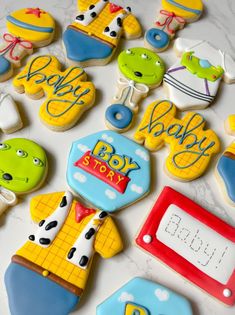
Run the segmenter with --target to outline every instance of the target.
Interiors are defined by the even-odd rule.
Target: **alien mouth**
[[[124,64],[123,67],[125,67],[129,70],[132,71],[135,76],[139,78],[144,77],[157,77],[156,74],[152,73],[153,74],[145,74],[139,71],[134,70],[126,64]]]

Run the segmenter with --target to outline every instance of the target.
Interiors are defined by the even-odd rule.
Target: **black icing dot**
[[[110,1],[108,0],[102,0],[105,2]]]
[[[45,245],[49,245],[51,241],[49,240],[51,239],[45,238],[40,238],[39,241],[40,244]]]
[[[73,256],[76,250],[76,248],[74,247],[72,248],[71,248],[67,256],[69,258],[67,259],[72,259]]]
[[[106,28],[105,26],[104,32],[109,32],[110,28],[107,26]]]
[[[67,200],[66,196],[63,196],[62,201],[61,199],[60,207],[65,207],[67,204]]]
[[[90,5],[89,9],[91,10],[96,6],[92,4],[93,5]]]
[[[140,77],[144,76],[143,75],[141,72],[137,71],[134,72],[135,76]]]
[[[107,216],[108,215],[107,212],[103,211],[99,214],[99,218],[103,218]]]
[[[85,237],[88,241],[95,233],[95,229],[94,228],[90,228],[88,232],[85,234]]]
[[[58,223],[57,221],[53,221],[49,223],[48,223],[45,228],[46,232],[47,231],[51,229],[56,227]]]
[[[45,222],[45,220],[41,220],[39,223],[40,228],[41,227],[41,225],[42,227]]]
[[[112,31],[111,33],[110,31],[110,36],[112,37],[116,37],[117,35],[116,31]]]
[[[122,27],[122,20],[119,16],[117,19],[117,25],[120,27]]]
[[[3,179],[4,179],[8,181],[12,180],[13,179],[12,175],[8,173],[5,173],[2,175]]]
[[[131,12],[131,7],[127,6],[129,7],[126,7],[126,9],[127,11]]]
[[[88,259],[89,260],[87,256],[82,256],[79,262],[79,264],[81,267],[85,267],[88,263]]]
[[[82,21],[84,20],[84,15],[82,13],[80,16],[79,14],[76,18],[77,20]]]
[[[29,240],[34,241],[35,240],[35,236],[34,235],[30,235],[29,238]]]
[[[97,14],[95,13],[97,12],[93,12],[89,15],[93,18],[95,18]]]

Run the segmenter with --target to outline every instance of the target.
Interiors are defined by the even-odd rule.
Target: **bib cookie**
[[[57,58],[53,56],[46,55],[44,56],[39,56],[31,60],[21,72],[17,75],[13,81],[14,88],[19,93],[26,93],[31,99],[40,99],[45,93],[47,98],[40,108],[39,115],[42,122],[49,128],[55,131],[64,131],[74,126],[84,112],[93,105],[95,98],[95,88],[93,84],[87,80],[87,76],[84,70],[79,67],[73,67],[66,69],[63,73],[61,70],[61,65]]]
[[[211,130],[204,130],[204,128],[206,121],[200,114],[192,112],[188,113],[181,119],[176,119],[176,108],[172,102],[166,101],[156,101],[149,105],[140,124],[135,132],[134,139],[139,143],[143,143],[146,148],[152,151],[155,151],[161,148],[164,144],[168,144],[170,147],[170,152],[165,164],[165,169],[170,176],[181,181],[188,181],[196,179],[204,173],[212,157],[212,155],[218,153],[220,149],[220,143],[216,134]]]
[[[74,21],[67,29],[63,35],[63,40],[66,51],[68,61],[73,64],[77,64],[83,67],[95,65],[104,65],[108,63],[112,57],[117,47],[122,36],[128,39],[133,39],[141,36],[141,27],[135,16],[130,11],[129,7],[125,9],[117,5],[106,0],[90,0],[86,1],[82,0],[78,0],[78,6],[79,12]]]
[[[159,197],[152,209],[148,217],[137,236],[136,243],[139,247],[160,260],[187,279],[200,288],[225,304],[232,306],[235,302],[235,249],[235,228],[229,225],[188,198],[169,187],[165,187]]]
[[[155,315],[157,310],[158,314],[168,314],[193,315],[192,310],[190,305],[188,301],[183,297],[163,286],[148,280],[143,279],[138,277],[139,278],[134,278],[124,285],[97,307],[96,315],[105,315],[109,314],[116,315],[130,315],[134,314],[143,315]]]
[[[215,98],[222,78],[227,83],[231,83],[235,82],[235,63],[231,57],[226,53],[214,47],[206,41],[200,40],[193,40],[178,38],[175,42],[174,48],[181,59],[174,65],[168,69],[164,77],[164,87],[165,87],[170,100],[181,110],[196,109],[203,109],[210,105]]]
[[[130,128],[134,118],[134,114],[138,112],[138,103],[142,98],[146,97],[150,89],[158,86],[161,84],[165,70],[165,65],[162,59],[155,53],[145,48],[138,47],[136,48],[131,48],[124,51],[118,56],[118,64],[120,76],[117,83],[117,92],[113,99],[113,104],[107,108],[105,115],[105,120],[107,127],[119,132],[124,132]]]

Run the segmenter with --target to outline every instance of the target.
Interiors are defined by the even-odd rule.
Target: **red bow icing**
[[[76,203],[75,208],[75,219],[77,223],[79,223],[86,217],[92,214],[96,213],[96,210],[89,208],[84,207],[82,204],[78,203]]]
[[[117,5],[113,3],[110,3],[110,7],[109,8],[111,13],[114,13],[119,11],[123,9],[122,7]]]
[[[6,47],[1,50],[0,49],[0,53],[4,53],[8,51],[10,56],[13,60],[17,61],[19,60],[19,56],[15,56],[13,55],[15,47],[18,45],[26,49],[32,49],[33,47],[32,43],[31,42],[26,40],[22,40],[18,37],[13,36],[10,34],[6,33],[3,35],[3,39],[8,43]]]
[[[27,8],[26,14],[33,14],[37,17],[40,18],[40,15],[43,14],[47,13],[39,8]]]
[[[161,10],[160,13],[161,14],[166,16],[166,18],[164,22],[161,24],[158,20],[156,23],[157,26],[166,26],[170,34],[174,34],[175,32],[175,30],[170,28],[171,23],[175,20],[179,23],[181,24],[185,24],[185,20],[181,17],[176,15],[174,12],[170,12],[165,10]]]

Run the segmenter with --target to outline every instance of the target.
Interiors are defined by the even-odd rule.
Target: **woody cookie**
[[[39,8],[25,8],[15,11],[7,16],[7,28],[9,33],[4,33],[0,43],[0,82],[7,80],[13,75],[13,71],[15,67],[20,67],[22,58],[33,53],[33,47],[42,47],[50,44],[53,39],[55,30],[55,22],[51,15],[45,11]]]
[[[102,258],[108,259],[120,252],[123,247],[122,240],[114,221],[109,213],[136,201],[148,193],[150,184],[149,155],[147,151],[132,141],[112,131],[103,131],[78,140],[73,143],[69,154],[67,170],[67,182],[74,195],[69,191],[51,193],[37,196],[32,199],[30,209],[32,218],[38,226],[36,230],[30,233],[28,241],[16,252],[6,272],[5,279],[11,313],[13,315],[32,315],[32,309],[36,308],[38,313],[48,315],[54,314],[67,315],[73,310],[79,301],[86,286],[95,253],[101,254]],[[89,202],[89,207],[76,199],[76,195],[80,195]]]
[[[40,107],[39,115],[41,120],[44,125],[54,131],[64,131],[74,126],[85,111],[94,105],[95,97],[95,88],[92,82],[87,81],[87,76],[84,70],[77,66],[71,67],[61,72],[61,65],[56,57],[48,55],[34,57],[19,74],[13,79],[13,86],[18,93],[24,93],[29,97],[33,99],[41,99],[46,93],[46,99]]]
[[[203,4],[201,0],[162,0],[162,8],[159,13],[156,21],[153,28],[149,29],[145,34],[145,40],[144,38],[145,47],[157,52],[163,51],[167,48],[169,44],[171,39],[174,38],[176,31],[183,28],[187,22],[193,22],[199,19],[202,13],[203,9]]]
[[[105,115],[105,122],[108,128],[120,132],[124,132],[130,128],[134,120],[134,116],[138,111],[138,104],[142,98],[146,97],[150,89],[153,89],[161,84],[165,70],[165,65],[162,59],[155,53],[145,48],[138,47],[136,48],[132,48],[122,51],[118,57],[118,64],[119,76],[117,84],[117,91],[113,99],[113,103],[107,109]]]
[[[95,65],[104,65],[108,63],[112,57],[117,47],[122,36],[128,39],[132,39],[140,37],[142,32],[141,27],[135,16],[130,11],[129,6],[125,9],[120,6],[106,0],[77,0],[79,12],[76,17],[74,22],[67,28],[63,35],[63,41],[66,51],[68,61],[72,64],[77,64],[83,67]]]

